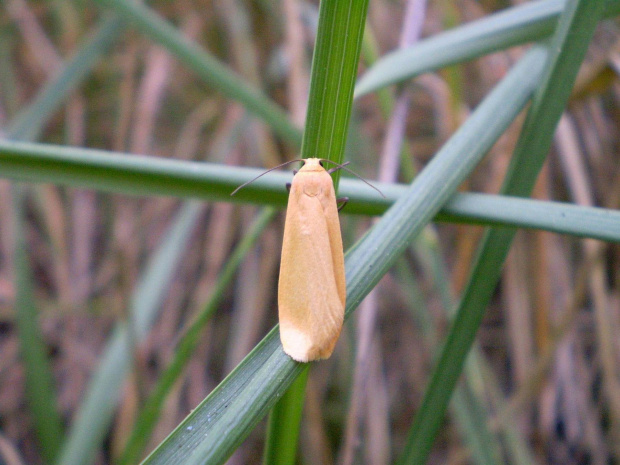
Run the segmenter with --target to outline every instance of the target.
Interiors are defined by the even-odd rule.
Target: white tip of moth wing
[[[318,347],[307,334],[293,327],[286,328],[280,327],[280,336],[284,351],[289,356],[296,361],[305,363],[316,360],[329,358],[333,350],[333,344],[327,351],[325,347]]]

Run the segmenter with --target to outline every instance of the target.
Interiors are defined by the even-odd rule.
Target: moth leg
[[[349,165],[351,163],[350,161],[346,161],[346,162],[340,165],[341,166],[336,166],[327,170],[328,174],[331,174],[341,168],[341,167]]]
[[[292,184],[290,183],[286,183],[286,188],[288,193],[290,193],[291,187]]]
[[[348,197],[338,198],[337,201],[338,211],[340,212],[346,205],[348,203],[349,199]]]

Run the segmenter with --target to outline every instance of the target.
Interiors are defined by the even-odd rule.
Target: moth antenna
[[[340,212],[348,203],[349,199],[348,197],[345,197],[337,199],[338,212]]]
[[[230,195],[232,196],[236,194],[239,190],[251,183],[255,181],[259,178],[268,173],[272,171],[287,165],[291,163],[297,162],[304,161],[303,159],[295,159],[283,163],[265,171],[259,175],[252,179],[244,183],[235,189]]]
[[[326,159],[321,159],[322,161],[326,161],[335,165],[339,168],[337,169],[342,169],[348,172],[356,177],[375,190],[385,199],[385,195],[377,188],[367,181],[362,177],[353,171],[345,167],[347,166],[344,166],[350,163],[346,161],[346,163],[342,165],[330,160]]]
[[[339,169],[340,169],[345,166],[349,165],[351,162],[349,161],[347,161],[341,165],[334,167],[328,170],[327,170],[329,174],[331,174]]]

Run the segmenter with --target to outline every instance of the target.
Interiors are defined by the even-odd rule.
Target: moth
[[[290,188],[283,239],[278,291],[278,304],[281,341],[285,352],[295,360],[302,362],[328,358],[332,354],[343,325],[346,296],[344,257],[336,196],[331,176],[316,158],[304,159],[304,166],[295,174]]]
[[[346,168],[333,162],[316,158],[308,158],[294,161],[301,161],[305,164],[296,172],[290,185],[283,239],[278,289],[278,308],[281,340],[284,351],[296,361],[303,362],[330,358],[342,329],[346,299],[346,285],[343,247],[338,214],[338,202],[330,173],[335,169]],[[334,163],[336,167],[328,171],[323,167],[322,162]],[[233,192],[237,192],[245,183]]]

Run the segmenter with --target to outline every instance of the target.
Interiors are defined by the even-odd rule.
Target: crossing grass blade
[[[345,264],[347,279],[347,315],[348,317],[394,263],[416,235],[420,232],[486,153],[492,145],[528,101],[541,75],[546,51],[537,47],[530,51],[489,95],[466,122],[419,175],[409,188],[355,246],[346,253]],[[283,394],[304,368],[304,364],[293,362],[282,350],[275,327],[243,361],[145,460],[145,464],[183,463],[188,464],[222,464]]]
[[[574,80],[603,8],[603,1],[571,1],[567,4],[552,42],[547,46],[549,50],[541,80],[535,94],[509,168],[503,189],[504,193],[524,196],[530,193],[551,145],[554,130],[570,95]],[[516,230],[511,228],[490,230],[483,240],[475,265],[461,301],[445,345],[410,432],[406,446],[399,460],[399,464],[416,464],[425,463],[443,419],[448,403],[461,372],[465,360],[482,320],[487,305],[500,275],[501,269]]]
[[[291,180],[291,172],[273,172],[245,188],[231,198],[230,194],[234,188],[262,173],[262,169],[257,169],[116,153],[106,151],[0,140],[0,160],[3,176],[15,180],[34,182],[51,182],[61,185],[94,189],[101,191],[137,195],[162,195],[218,201],[230,201],[284,207],[287,199],[285,184]],[[542,229],[553,232],[616,242],[620,241],[620,213],[615,210],[580,206],[564,203],[534,200],[510,196],[469,193],[458,193],[451,197],[436,216],[437,221]],[[381,215],[408,190],[406,185],[374,183],[386,196],[382,198],[360,181],[347,178],[342,178],[338,194],[350,198],[345,213],[350,214]]]
[[[453,29],[419,42],[411,47],[397,50],[385,55],[363,74],[356,85],[355,96],[359,97],[387,86],[410,79],[422,73],[438,69],[521,44],[531,43],[542,39],[552,34],[557,24],[558,18],[566,6],[567,0],[544,0],[524,3]],[[606,2],[604,16],[613,17],[620,14],[620,0],[610,0]]]

